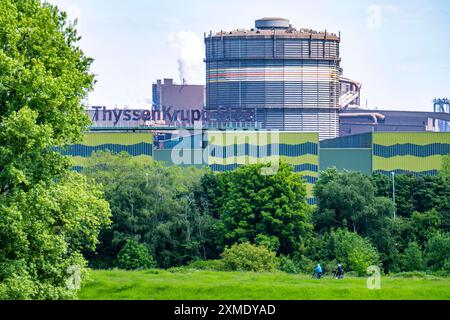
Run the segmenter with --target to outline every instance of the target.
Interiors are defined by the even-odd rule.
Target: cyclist
[[[323,273],[323,272],[322,268],[320,264],[318,264],[314,269],[314,276],[315,278],[320,279]]]
[[[336,267],[335,275],[336,279],[342,279],[344,276],[344,270],[341,264],[338,264],[337,269]]]

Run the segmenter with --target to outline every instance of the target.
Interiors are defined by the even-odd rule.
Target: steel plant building
[[[181,137],[159,149],[154,143],[152,132],[124,132],[91,132],[86,134],[84,142],[61,150],[64,154],[72,157],[74,169],[80,170],[87,165],[93,152],[108,150],[114,153],[125,151],[143,163],[153,160],[160,161],[170,165],[208,167],[217,172],[232,170],[247,164],[272,161],[275,156],[293,166],[294,171],[301,174],[306,184],[310,204],[314,203],[313,186],[319,176],[321,171],[331,167],[370,174],[375,172],[389,175],[393,172],[416,175],[435,175],[441,170],[443,156],[450,154],[450,132],[412,132],[408,133],[386,132],[367,133],[320,141],[318,133],[298,132],[279,132],[276,140],[264,137],[264,131],[226,131],[206,130],[199,136]],[[174,159],[178,156],[182,147],[187,148],[181,151],[190,153],[186,162],[175,163]],[[203,156],[206,150],[207,157]]]
[[[340,119],[340,136],[344,136],[364,133],[369,132],[449,132],[450,112],[430,112],[408,111],[382,110],[352,109],[341,110],[339,115]]]
[[[443,156],[450,154],[450,132],[428,132],[448,129],[450,106],[447,99],[435,100],[435,112],[412,112],[365,110],[359,108],[361,83],[342,77],[339,51],[340,35],[303,29],[297,30],[290,25],[288,20],[279,18],[265,18],[256,21],[255,29],[205,34],[206,56],[206,110],[214,112],[224,109],[253,110],[250,126],[229,122],[225,127],[207,126],[197,132],[187,128],[182,135],[179,127],[152,127],[146,120],[150,110],[106,110],[101,106],[89,111],[94,123],[84,142],[60,150],[73,158],[74,169],[80,170],[89,163],[89,159],[94,151],[109,150],[115,153],[125,151],[143,162],[155,160],[171,165],[204,166],[218,172],[228,171],[250,163],[271,161],[275,156],[292,165],[294,170],[302,175],[307,187],[309,202],[314,204],[313,185],[320,176],[320,171],[333,167],[370,174],[375,172],[389,175],[393,172],[417,175],[435,175],[441,170]],[[153,85],[153,98],[156,109],[164,109],[164,104],[185,104],[174,107],[192,108],[202,104],[203,87],[176,86],[168,79]],[[263,137],[271,129],[277,129],[276,139]],[[189,91],[193,102],[179,93]],[[162,132],[167,133],[168,138],[160,139]],[[179,157],[182,148],[187,156]],[[236,130],[244,127],[251,130]]]
[[[173,79],[168,78],[162,80],[158,79],[152,86],[152,92],[153,108],[157,110],[161,110],[163,106],[170,107],[175,107],[179,110],[203,109],[205,104],[204,97],[204,85],[195,85],[183,83],[184,84],[178,84],[174,83]]]
[[[260,128],[294,131],[318,131],[321,139],[334,138],[338,136],[339,130],[338,112],[339,104],[339,89],[340,57],[339,53],[340,37],[332,33],[293,28],[285,18],[264,18],[256,21],[254,30],[238,30],[205,35],[206,55],[206,108],[215,110],[221,107],[234,108],[256,108],[255,125]]]
[[[393,172],[397,174],[426,175],[436,175],[441,169],[443,156],[450,154],[450,132],[375,132],[352,135],[320,142],[320,171],[330,167],[335,167],[342,170],[358,171],[366,174],[379,173],[389,175]]]

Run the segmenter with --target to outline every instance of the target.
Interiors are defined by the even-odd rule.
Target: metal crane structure
[[[446,98],[438,98],[433,100],[434,106],[434,112],[437,113],[445,113],[450,114],[450,100]],[[437,127],[435,123],[435,127],[439,128],[440,133],[441,132],[449,132],[450,130],[450,126],[448,121],[440,120],[435,120],[438,122]]]

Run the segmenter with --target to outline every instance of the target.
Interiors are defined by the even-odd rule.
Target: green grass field
[[[79,295],[79,299],[108,300],[112,299],[125,300],[216,300],[313,300],[317,299],[360,300],[380,299],[399,300],[431,299],[446,300],[450,299],[450,278],[427,277],[423,278],[404,278],[382,277],[380,290],[368,290],[366,284],[367,278],[347,278],[342,280],[328,279],[315,280],[305,275],[295,275],[280,273],[263,274],[242,272],[226,272],[192,271],[173,273],[160,270],[136,271],[93,271],[91,275],[91,281],[84,286]]]

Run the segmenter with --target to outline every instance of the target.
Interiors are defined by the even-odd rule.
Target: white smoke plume
[[[180,83],[192,81],[195,77],[196,70],[198,72],[202,64],[204,55],[203,46],[202,40],[193,32],[189,31],[180,31],[178,32],[169,34],[168,38],[169,46],[177,50],[178,54],[178,61],[179,69]]]

